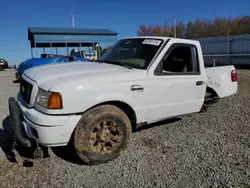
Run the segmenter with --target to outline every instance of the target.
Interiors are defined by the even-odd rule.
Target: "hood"
[[[135,79],[135,76],[130,76],[135,74],[137,78],[143,75],[145,76],[146,71],[135,69],[128,69],[120,66],[102,63],[96,63],[90,62],[80,63],[70,62],[72,63],[59,64],[47,65],[31,68],[25,71],[24,74],[31,79],[37,83],[41,88],[48,90],[55,86],[63,85],[66,86],[77,86],[91,83],[98,83],[119,81],[126,80]]]

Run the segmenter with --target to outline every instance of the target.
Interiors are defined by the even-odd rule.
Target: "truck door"
[[[204,72],[204,67],[201,68],[200,64],[203,65],[203,60],[199,59],[197,46],[195,45],[183,43],[174,43],[169,45],[163,53],[164,55],[160,62],[154,70],[153,74],[149,75],[149,84],[150,92],[148,92],[150,100],[148,106],[148,123],[152,122],[167,119],[167,118],[176,116],[200,111],[203,104],[206,88],[206,82],[205,84],[207,78]]]

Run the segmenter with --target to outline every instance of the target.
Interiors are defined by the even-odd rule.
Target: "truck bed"
[[[232,95],[236,94],[238,89],[238,86],[236,81],[232,81],[232,71],[235,71],[235,67],[232,65],[228,65],[230,66],[225,66],[213,67],[205,68],[206,72],[208,77],[207,86],[208,87],[214,90],[218,96],[218,97],[223,98]]]

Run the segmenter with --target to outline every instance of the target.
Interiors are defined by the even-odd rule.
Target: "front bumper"
[[[31,140],[37,140],[39,144],[47,147],[67,145],[73,132],[76,125],[82,116],[78,115],[69,115],[55,116],[44,114],[38,111],[33,108],[28,108],[23,102],[19,95],[17,102],[14,97],[9,98],[9,107],[11,120],[12,128],[16,141],[17,142],[27,147],[31,147]]]

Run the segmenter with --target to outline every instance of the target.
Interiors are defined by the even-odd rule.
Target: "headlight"
[[[45,108],[50,109],[61,109],[63,108],[62,103],[62,98],[61,94],[56,92],[52,92],[46,91],[40,88],[39,89],[36,98],[36,104],[37,104]]]

